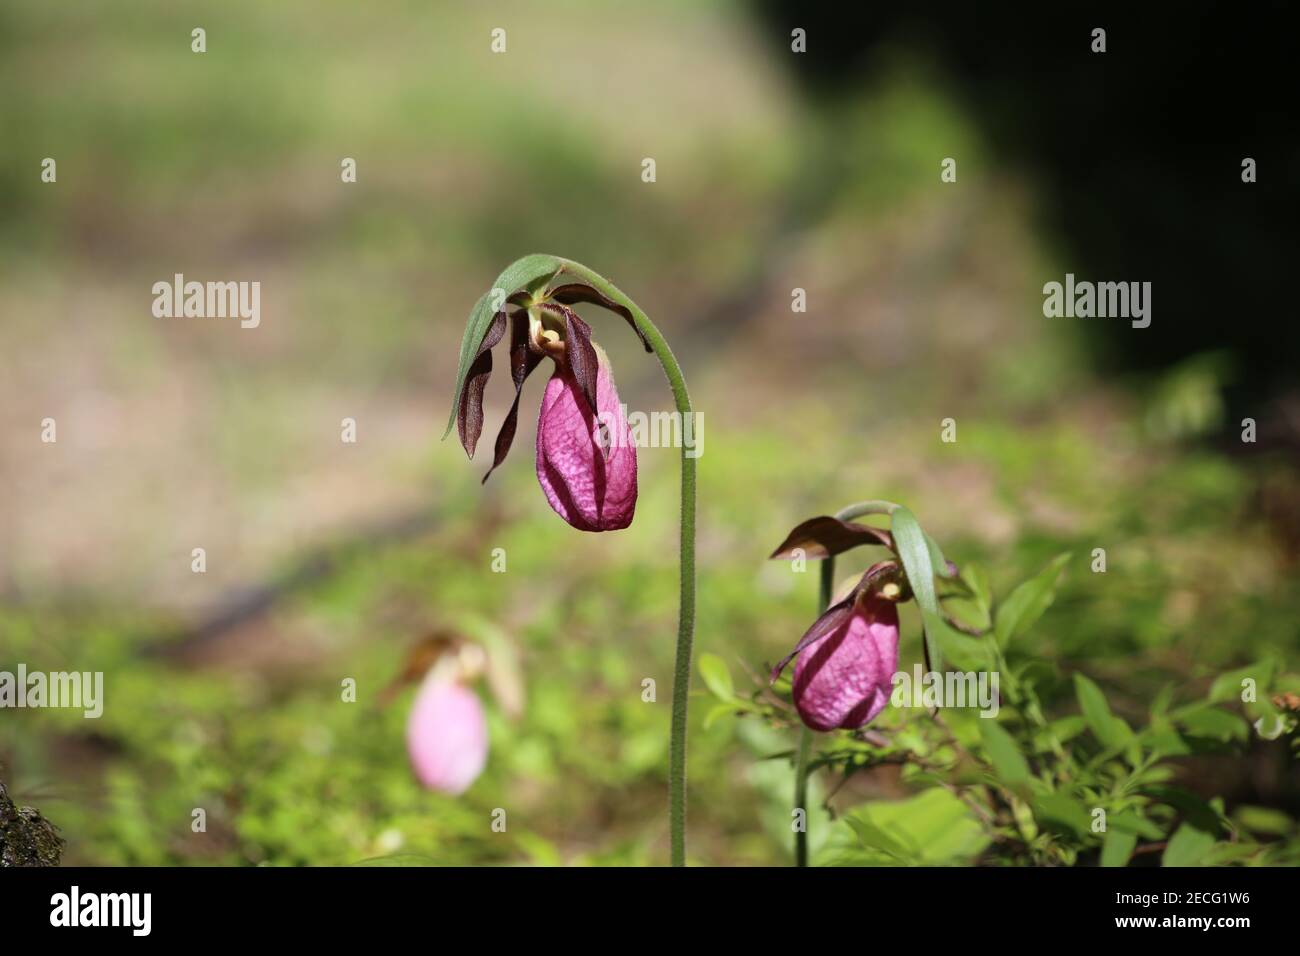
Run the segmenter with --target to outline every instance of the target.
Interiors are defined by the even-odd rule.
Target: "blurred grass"
[[[816,577],[762,560],[798,520],[868,496],[907,501],[953,560],[989,567],[999,596],[1062,550],[1108,549],[1105,576],[1076,559],[1059,600],[1033,633],[1039,653],[1060,678],[1045,706],[1069,707],[1071,670],[1097,678],[1119,713],[1141,710],[1162,685],[1193,696],[1224,670],[1271,654],[1294,666],[1300,609],[1285,544],[1258,503],[1266,476],[1294,488],[1289,468],[1228,458],[1201,445],[1188,415],[1185,377],[1142,392],[1089,376],[1067,328],[1042,324],[1037,276],[1056,261],[1027,227],[1034,189],[998,166],[925,67],[900,56],[885,85],[823,115],[796,102],[735,4],[620,7],[388,3],[361,11],[342,4],[89,4],[66,10],[27,0],[0,10],[8,148],[0,156],[0,389],[6,495],[0,516],[0,666],[105,671],[107,707],[97,723],[61,711],[8,711],[0,725],[0,760],[14,796],[41,806],[69,838],[68,863],[653,863],[665,858],[667,714],[676,594],[676,452],[644,449],[637,520],[627,533],[579,536],[548,511],[532,473],[530,427],[486,489],[453,442],[436,445],[461,321],[486,281],[519,253],[553,250],[610,274],[667,329],[707,421],[701,477],[699,647],[761,674],[807,627]],[[421,792],[407,768],[402,733],[409,692],[387,708],[374,702],[419,636],[441,626],[470,630],[485,620],[509,633],[526,663],[528,708],[514,723],[493,708],[487,773],[458,801]],[[719,721],[705,730],[696,706],[690,756],[692,857],[713,864],[787,861],[789,765],[758,759],[793,746],[785,730]],[[234,633],[177,660],[143,654],[145,644],[371,519],[412,505],[432,516],[427,534],[357,554]],[[176,272],[263,280],[265,324],[256,334],[152,320],[145,289]],[[620,323],[592,316],[632,408],[668,407],[658,373]],[[1258,752],[1244,758],[1230,800],[1300,811],[1295,783],[1269,779]],[[758,265],[768,287],[756,313],[703,320]],[[821,175],[839,183],[822,214],[781,233],[783,219]],[[32,421],[59,416],[59,455],[31,453]],[[1206,764],[1186,761],[1188,784],[1224,790]],[[938,184],[939,159],[959,154],[959,189]],[[362,443],[340,447],[335,422],[357,415]],[[504,413],[505,382],[489,388],[489,431]],[[509,28],[509,55],[488,53],[489,28]],[[189,574],[189,549],[209,548],[209,574]],[[39,160],[58,158],[58,186],[38,182]],[[359,183],[338,183],[341,157],[358,158]],[[208,29],[208,54],[189,53],[192,26]],[[789,312],[792,287],[808,289],[810,312]],[[904,667],[920,654],[915,627],[904,636]],[[658,183],[638,180],[645,155],[658,159]],[[957,418],[958,442],[940,442],[940,420]],[[867,791],[902,798],[895,782],[872,779]],[[190,832],[193,808],[207,809],[208,833]],[[507,574],[488,571],[495,547],[507,552]],[[339,700],[346,677],[358,681],[359,703]],[[521,417],[528,424],[541,386],[532,382]],[[489,827],[496,807],[509,813],[505,834]],[[657,703],[642,701],[643,679],[657,681]]]

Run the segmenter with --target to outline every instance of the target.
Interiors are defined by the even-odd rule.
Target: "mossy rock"
[[[32,807],[17,807],[9,797],[4,784],[0,781],[0,867],[25,866],[57,866],[60,861],[64,842],[58,835],[56,827]]]

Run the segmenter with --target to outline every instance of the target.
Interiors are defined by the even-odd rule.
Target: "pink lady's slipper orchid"
[[[902,593],[895,579],[899,568],[895,562],[883,562],[870,568],[848,597],[830,606],[803,636],[792,652],[771,671],[773,681],[797,654],[792,686],[793,701],[803,723],[813,730],[858,729],[872,720],[886,707],[892,690],[892,678],[898,667],[899,620],[895,602]]]
[[[406,735],[409,758],[416,776],[425,787],[451,795],[458,795],[466,790],[481,773],[486,763],[488,751],[488,732],[483,707],[477,695],[458,681],[447,669],[435,666],[427,675],[418,692],[408,719]]]
[[[890,700],[898,667],[899,619],[896,603],[915,597],[923,615],[939,616],[934,576],[955,577],[958,569],[944,559],[938,544],[924,532],[909,509],[893,502],[876,499],[850,505],[833,515],[816,516],[797,525],[770,557],[774,559],[822,559],[820,605],[827,608],[786,657],[771,671],[770,680],[774,684],[787,664],[798,655],[791,686],[792,701],[803,724],[795,762],[795,810],[805,807],[814,731],[859,730],[881,713]],[[860,546],[882,546],[897,557],[873,565],[842,600],[834,600],[834,568],[837,555]],[[806,827],[795,831],[795,865],[808,866],[809,857]],[[870,515],[889,515],[890,531],[853,520]],[[932,659],[929,629],[926,625],[926,667]]]
[[[509,354],[515,399],[498,433],[491,472],[505,459],[516,432],[520,397],[524,381],[543,358],[551,358],[555,368],[544,394],[538,422],[536,465],[538,480],[553,510],[579,531],[604,531],[626,528],[633,520],[637,494],[636,453],[606,354],[592,341],[591,330],[570,306],[579,303],[596,304],[623,317],[659,361],[683,424],[694,415],[683,371],[662,334],[644,312],[608,279],[576,261],[541,253],[521,257],[506,267],[472,309],[461,342],[452,407],[444,439],[455,421],[463,447],[472,459],[483,425],[483,394],[492,366],[491,350],[510,328]],[[696,456],[683,444],[681,461],[680,556],[680,593],[669,746],[669,848],[673,866],[686,865],[686,744],[689,679],[695,615],[695,522]]]
[[[483,481],[506,458],[516,431],[520,397],[524,381],[544,357],[553,360],[555,370],[545,390],[538,421],[536,463],[537,477],[552,509],[576,529],[597,532],[626,528],[633,519],[637,494],[636,452],[605,351],[592,341],[590,327],[568,306],[580,302],[596,303],[622,315],[636,328],[628,311],[586,284],[568,284],[538,293],[518,293],[509,300],[517,309],[497,311],[468,372],[457,413],[458,433],[467,452],[472,459],[483,424],[482,396],[492,369],[491,349],[503,338],[508,319],[511,329],[510,356],[515,398],[496,440],[494,461]]]

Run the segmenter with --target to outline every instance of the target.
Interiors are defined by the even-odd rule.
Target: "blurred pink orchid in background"
[[[459,795],[469,787],[483,770],[487,759],[489,742],[487,725],[483,707],[476,693],[463,685],[445,668],[434,667],[425,678],[418,692],[408,718],[406,736],[409,757],[416,776],[425,787],[451,795]]]

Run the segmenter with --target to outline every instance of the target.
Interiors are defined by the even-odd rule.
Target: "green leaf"
[[[735,703],[715,703],[705,716],[702,727],[706,731],[713,726],[716,722],[724,717],[736,715],[737,711],[737,707]]]
[[[1215,841],[1213,834],[1197,828],[1188,823],[1183,823],[1169,840],[1162,857],[1162,866],[1170,867],[1193,866],[1199,865],[1213,848]]]
[[[947,562],[938,543],[926,532],[924,535],[932,566],[936,575],[945,578],[953,578],[957,575],[950,574],[947,566]]]
[[[1046,829],[1079,837],[1084,837],[1090,833],[1091,819],[1083,804],[1069,795],[1060,791],[1041,795],[1033,801],[1034,815],[1040,826]]]
[[[1108,825],[1109,829],[1132,834],[1138,837],[1154,841],[1163,839],[1165,834],[1161,827],[1136,811],[1127,810],[1110,814],[1108,818]]]
[[[909,863],[909,852],[905,847],[865,816],[849,816],[846,821],[864,847],[881,851],[892,858],[905,865]]]
[[[972,863],[990,842],[982,826],[962,800],[946,790],[935,787],[906,800],[871,802],[860,805],[845,814],[846,824],[856,837],[849,858],[840,862],[877,864],[894,862],[894,856],[869,842],[883,833],[888,843],[901,847],[908,862],[918,865],[958,865]],[[858,843],[869,845],[866,854],[859,848]],[[868,825],[867,829],[856,827],[850,821]]]
[[[978,722],[985,749],[1002,783],[1023,796],[1027,796],[1031,777],[1030,768],[1014,739],[999,725],[991,719],[983,719]]]
[[[1156,727],[1147,727],[1140,736],[1140,743],[1157,758],[1162,758],[1174,756],[1184,756],[1192,753],[1192,749],[1181,735],[1166,725]]]
[[[735,695],[733,682],[725,661],[717,655],[709,653],[702,653],[699,658],[698,667],[704,682],[712,694],[720,700],[729,702],[733,700]]]
[[[532,254],[521,258],[510,264],[497,278],[490,289],[477,301],[468,318],[459,353],[458,367],[449,420],[443,436],[444,441],[453,428],[469,369],[495,315],[493,290],[499,290],[505,299],[525,288],[533,288],[550,280],[561,270],[561,261],[558,257],[542,254]]]
[[[1062,717],[1050,722],[1047,726],[1035,732],[1033,740],[1035,752],[1044,753],[1052,749],[1053,738],[1058,744],[1063,744],[1077,736],[1088,726],[1083,716],[1073,714]]]
[[[1102,692],[1090,679],[1077,672],[1074,676],[1076,693],[1084,718],[1096,738],[1107,748],[1121,747],[1128,741],[1132,734],[1127,725],[1113,716]]]
[[[975,623],[976,627],[981,630],[985,630],[992,624],[992,608],[993,604],[991,587],[987,575],[979,565],[969,564],[962,568],[960,576],[970,590],[971,594],[970,601],[979,618]]]
[[[1168,712],[1174,698],[1174,689],[1172,684],[1164,684],[1156,693],[1152,700],[1149,712],[1152,723],[1162,720]]]
[[[931,670],[943,671],[943,659],[941,650],[933,636],[934,622],[939,620],[941,616],[934,584],[934,571],[927,537],[912,512],[904,506],[898,506],[891,515],[891,528],[895,545],[913,592],[921,611]]]
[[[997,608],[995,630],[999,646],[1005,648],[1013,639],[1031,628],[1054,601],[1059,583],[1065,566],[1071,557],[1071,553],[1063,553],[1052,560],[1039,574],[1019,585]]]
[[[1249,724],[1239,716],[1219,708],[1206,705],[1198,705],[1191,708],[1181,710],[1172,715],[1173,720],[1191,736],[1228,742],[1234,740],[1243,741],[1249,739]]]
[[[1234,814],[1235,821],[1242,827],[1254,833],[1269,836],[1286,836],[1294,828],[1294,823],[1285,812],[1271,808],[1249,805],[1244,805],[1237,808]]]
[[[1102,867],[1122,867],[1126,866],[1137,843],[1137,834],[1109,828],[1104,838],[1100,862]]]
[[[930,619],[928,635],[934,646],[941,650],[941,658],[960,671],[971,672],[991,671],[995,668],[991,645],[986,639],[978,638],[963,633],[952,627],[942,618]],[[973,701],[967,700],[967,706],[976,706]]]
[[[1242,701],[1242,681],[1248,678],[1255,680],[1256,697],[1263,695],[1271,682],[1273,663],[1266,660],[1222,675],[1213,682],[1208,694],[1208,701],[1214,703],[1232,700]]]

